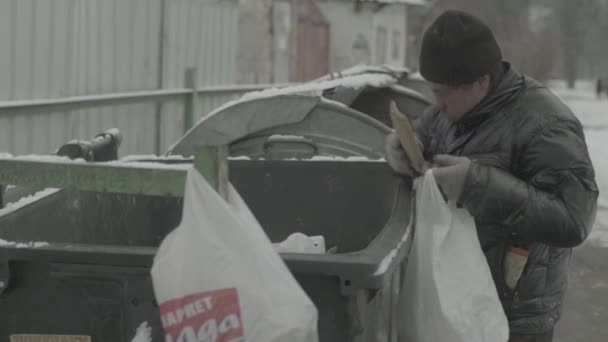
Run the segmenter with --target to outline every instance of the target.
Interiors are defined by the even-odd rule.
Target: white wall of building
[[[407,5],[401,4],[390,4],[380,5],[376,3],[360,3],[358,10],[353,2],[334,0],[322,0],[316,2],[330,23],[331,36],[330,41],[330,65],[331,71],[339,71],[357,64],[386,64],[400,66],[404,66],[406,61]]]
[[[406,61],[407,21],[407,6],[394,4],[396,5],[387,5],[373,15],[372,24],[372,35],[375,46],[372,59],[374,64],[384,64],[404,67]]]

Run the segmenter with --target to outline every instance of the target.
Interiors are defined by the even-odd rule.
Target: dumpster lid
[[[196,126],[169,149],[168,155],[176,155],[191,156],[196,146],[207,145],[222,145],[226,144],[231,146],[230,156],[248,156],[256,158],[279,159],[294,157],[309,157],[321,155],[330,156],[361,156],[378,159],[383,157],[383,138],[390,132],[390,128],[373,118],[356,110],[349,108],[343,104],[317,96],[289,94],[282,94],[268,97],[260,97],[245,101],[240,101],[220,108],[198,122]],[[271,149],[287,151],[276,158],[269,155]]]
[[[192,155],[195,145],[219,145],[228,144],[247,135],[274,127],[298,122],[304,119],[321,100],[321,98],[301,95],[284,95],[232,102],[220,107],[202,119],[170,148],[168,154],[176,154],[186,156]]]
[[[410,69],[403,67],[392,66],[386,65],[358,65],[338,72],[334,72],[321,77],[315,81],[321,81],[344,78],[345,77],[358,75],[371,74],[382,74],[389,75],[395,79],[399,79],[410,76]]]
[[[352,101],[362,91],[368,88],[385,88],[397,84],[398,74],[380,68],[378,72],[361,73],[365,70],[347,71],[345,75],[335,79],[322,79],[303,84],[282,88],[273,88],[246,94],[238,100],[226,103],[202,119],[168,150],[168,155],[176,155],[191,156],[195,145],[215,145],[232,144],[243,139],[262,136],[269,137],[276,134],[298,136],[312,140],[312,144],[299,138],[295,149],[295,141],[288,144],[283,140],[281,148],[276,142],[272,143],[276,150],[291,150],[280,157],[296,157],[322,155],[337,156],[365,156],[375,158],[383,157],[382,143],[390,128],[367,115],[344,105]],[[337,89],[351,99],[334,97],[330,98]],[[248,148],[247,152],[240,151],[241,155],[256,154],[260,157],[267,157]],[[320,144],[326,147],[320,147],[314,144]],[[233,148],[230,155],[234,156]],[[370,134],[375,137],[369,139]]]

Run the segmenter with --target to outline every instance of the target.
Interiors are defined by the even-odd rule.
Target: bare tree
[[[579,65],[581,69],[578,73],[578,77],[588,77],[592,78],[605,76],[608,71],[608,21],[605,19],[608,18],[608,1],[599,0],[585,5],[578,23],[584,25],[582,40],[583,47],[580,56]]]
[[[583,77],[595,78],[598,72],[602,71],[608,64],[608,47],[605,42],[608,26],[605,19],[608,14],[608,7],[605,0],[558,0],[553,3],[555,14],[552,22],[559,32],[560,39],[561,63],[562,74],[570,88],[574,87],[576,79]]]
[[[573,88],[577,79],[578,57],[583,47],[582,40],[584,27],[580,21],[582,14],[582,7],[584,0],[560,0],[555,2],[556,17],[555,15],[556,22],[560,30],[563,67],[563,71],[569,88]]]
[[[431,5],[413,12],[413,27],[410,27],[411,36],[409,41],[411,45],[410,65],[417,65],[417,57],[419,53],[420,38],[425,28],[441,13],[447,9],[460,9],[480,17],[491,27],[502,49],[505,59],[510,61],[521,71],[532,77],[542,80],[559,75],[565,78],[570,86],[574,86],[575,80],[581,77],[589,77],[608,72],[608,20],[608,0],[435,0]],[[540,9],[545,15],[539,17],[532,15]]]

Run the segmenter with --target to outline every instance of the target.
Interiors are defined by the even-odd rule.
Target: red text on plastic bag
[[[167,342],[228,342],[237,340],[244,337],[240,307],[236,288],[231,288],[190,295],[165,302],[160,305],[161,318],[165,333]]]

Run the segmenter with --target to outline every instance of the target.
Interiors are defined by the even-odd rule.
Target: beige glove
[[[412,167],[411,162],[408,157],[402,146],[398,137],[395,132],[391,132],[391,133],[387,135],[385,143],[385,152],[386,158],[388,163],[395,172],[403,176],[414,177],[416,173]],[[416,138],[418,146],[422,146],[420,139]]]
[[[438,185],[443,193],[449,200],[458,201],[462,194],[466,177],[471,165],[471,161],[469,158],[465,157],[449,155],[436,155],[433,160],[434,164],[433,169],[433,174]]]

